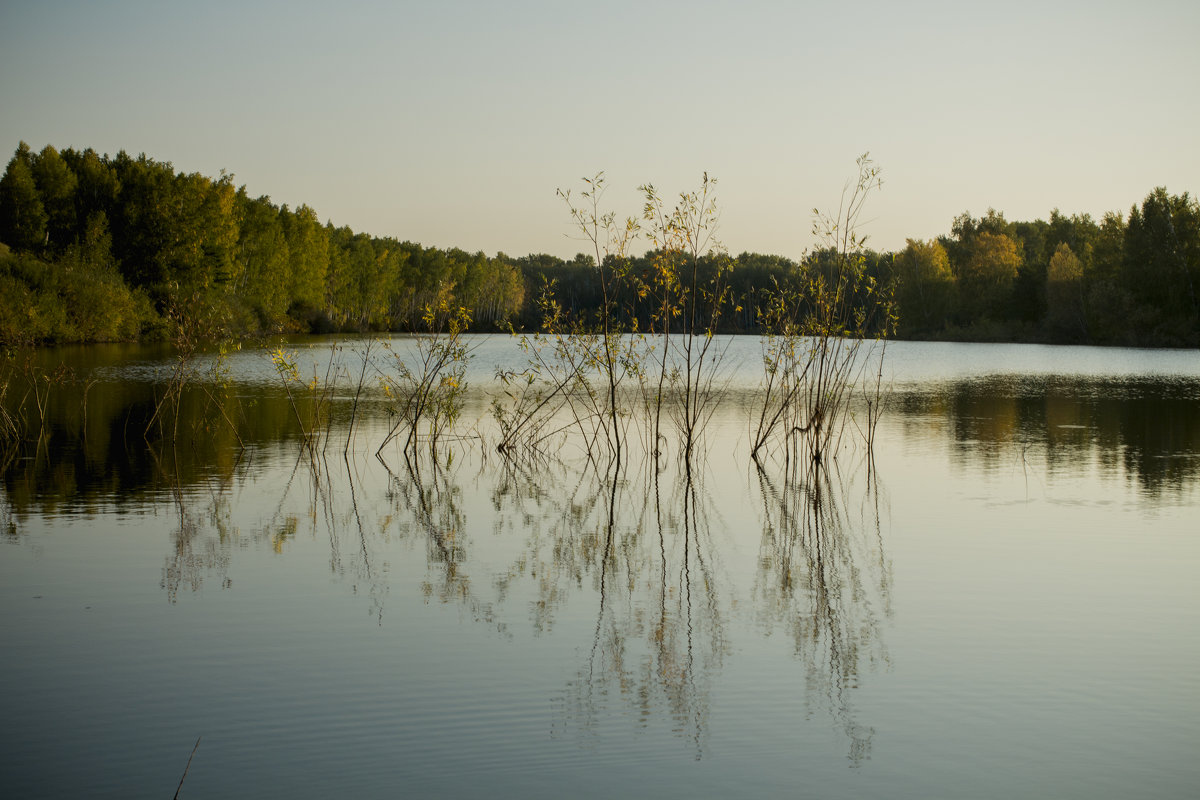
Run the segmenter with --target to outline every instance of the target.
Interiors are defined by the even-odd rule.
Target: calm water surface
[[[200,392],[187,396],[181,420],[187,446],[148,448],[142,437],[171,354],[144,348],[88,348],[41,355],[75,368],[77,380],[52,387],[48,433],[9,459],[0,496],[0,686],[0,786],[8,797],[170,797],[200,736],[181,797],[719,797],[1195,797],[1200,767],[1200,356],[1197,352],[901,343],[888,345],[884,373],[891,392],[870,465],[853,425],[825,469],[755,468],[747,450],[749,415],[762,361],[754,338],[730,343],[728,396],[708,427],[706,458],[690,477],[673,460],[660,472],[634,456],[613,482],[568,445],[544,460],[509,463],[472,438],[453,445],[450,464],[375,451],[390,425],[377,390],[367,394],[348,457],[342,458],[354,382],[338,387],[328,457],[316,465],[301,455],[290,406],[262,352],[233,353],[221,396],[245,449]],[[463,431],[489,438],[495,366],[521,363],[508,337],[477,337]],[[330,341],[299,342],[301,372],[325,374]],[[353,368],[363,343],[344,342],[343,363]]]

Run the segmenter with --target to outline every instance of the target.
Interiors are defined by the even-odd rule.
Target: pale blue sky
[[[569,216],[554,192],[602,169],[608,174],[608,204],[622,216],[641,210],[635,186],[651,181],[668,194],[695,187],[704,171],[718,178],[722,240],[733,253],[748,250],[798,257],[811,246],[810,209],[834,206],[859,154],[870,150],[886,182],[867,210],[872,245],[884,250],[947,232],[956,213],[998,208],[1010,219],[1046,218],[1055,206],[1067,213],[1126,210],[1159,184],[1176,193],[1200,191],[1200,5],[1192,0],[1128,2],[854,2],[624,2],[513,0],[509,2],[73,2],[1,0],[0,5],[0,146],[7,155],[20,142],[146,155],[212,176],[226,168],[250,193],[293,205],[308,203],[324,218],[368,233],[487,252],[573,254]]]

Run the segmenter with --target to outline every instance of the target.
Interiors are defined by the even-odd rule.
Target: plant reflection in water
[[[1188,663],[1186,562],[1199,468],[1196,377],[953,377],[899,385],[880,433],[881,484],[860,436],[843,436],[836,455],[815,463],[788,440],[748,458],[749,388],[740,384],[721,405],[699,458],[641,436],[636,403],[623,460],[590,458],[573,431],[509,458],[493,446],[503,431],[486,418],[488,388],[467,397],[466,418],[480,420],[475,440],[446,436],[437,447],[375,449],[390,425],[381,397],[365,392],[354,414],[355,380],[338,390],[329,427],[336,445],[311,458],[287,401],[258,356],[242,355],[234,367],[258,369],[221,397],[240,437],[199,391],[182,394],[180,437],[145,439],[155,406],[150,384],[104,377],[85,397],[54,387],[46,420],[3,450],[0,512],[12,603],[31,623],[51,622],[41,640],[50,654],[80,650],[111,656],[122,685],[110,703],[143,696],[142,716],[176,694],[180,664],[240,666],[254,690],[218,694],[202,679],[192,691],[198,713],[256,715],[241,742],[300,720],[301,736],[278,740],[277,760],[315,731],[322,744],[341,738],[377,762],[403,751],[396,775],[482,757],[469,781],[532,775],[553,760],[553,779],[629,764],[613,782],[639,780],[678,754],[705,759],[695,778],[708,784],[732,762],[775,769],[764,785],[777,789],[798,771],[836,787],[831,764],[869,765],[850,780],[907,781],[919,773],[1006,786],[1000,757],[912,766],[912,748],[1003,745],[1028,754],[1029,710],[1039,713],[1044,769],[1058,768],[1053,742],[1078,730],[1091,758],[1131,749],[1170,768],[1175,752],[1144,731],[1188,724],[1176,701],[1187,688],[1172,664]],[[1114,630],[1154,648],[1165,690],[1147,696],[1143,659],[1112,654]],[[52,672],[71,658],[10,664],[15,686],[46,665],[51,692],[73,690],[84,671]],[[899,345],[895,350],[926,365],[931,351],[972,365],[991,348]],[[1028,560],[1027,542],[1045,540],[1046,557],[1015,596],[1003,564],[1020,569]],[[1000,722],[982,733],[953,726],[965,706],[992,713]],[[1094,748],[1088,735],[1131,711],[1140,724]],[[1018,656],[1032,640],[1063,658],[1048,669]],[[318,684],[334,686],[320,706],[295,702],[295,690],[320,693]],[[891,551],[905,578],[893,622]],[[83,709],[109,698],[111,681],[90,684]],[[981,652],[996,653],[985,682],[969,670]],[[1045,603],[1075,602],[1078,616],[1044,616]],[[754,363],[759,343],[738,340],[738,363]],[[961,529],[972,514],[1007,534]],[[44,725],[54,746],[72,711]],[[83,611],[98,597],[113,600],[106,617]],[[1143,631],[1145,613],[1158,611],[1170,623]],[[1160,573],[1169,576],[1163,597],[1145,591]],[[1106,775],[1092,775],[1086,791],[1102,795]],[[79,661],[97,681],[114,673]],[[993,501],[1010,495],[1020,502],[1013,512]],[[1047,692],[1027,694],[1032,675]]]
[[[213,581],[230,588],[237,551],[253,546],[286,558],[327,538],[330,570],[370,603],[370,613],[383,626],[386,598],[399,587],[389,565],[397,545],[424,552],[425,576],[415,588],[427,603],[460,607],[470,621],[505,637],[516,635],[511,627],[526,618],[534,636],[591,635],[576,642],[578,663],[554,694],[561,729],[588,741],[614,713],[641,727],[667,724],[700,758],[704,753],[714,705],[713,687],[734,650],[733,639],[761,630],[786,630],[794,641],[797,695],[836,720],[855,762],[869,755],[872,729],[855,718],[851,693],[861,675],[887,659],[879,631],[888,613],[889,569],[878,531],[882,504],[877,478],[844,480],[835,461],[765,460],[746,476],[743,497],[759,497],[734,509],[716,498],[731,473],[713,474],[714,464],[638,451],[607,467],[566,447],[538,459],[490,458],[476,443],[451,443],[438,450],[394,447],[379,457],[353,451],[344,457],[310,459],[304,447],[284,441],[275,451],[253,450],[228,470],[201,480],[184,479],[169,446],[153,452],[161,507],[168,498],[175,522],[160,584],[172,604]],[[743,541],[734,533],[761,530],[757,566],[737,563],[737,550],[752,554],[754,537]],[[855,490],[863,497],[862,514],[850,514]],[[738,616],[759,615],[758,626]],[[477,538],[490,530],[492,541]]]
[[[535,582],[537,589],[530,616],[537,632],[549,631],[572,591],[590,591],[595,615],[592,640],[562,697],[562,716],[587,737],[613,703],[624,703],[642,725],[648,725],[660,710],[668,716],[673,731],[692,742],[697,758],[704,753],[715,679],[732,650],[730,641],[741,586],[724,558],[733,526],[715,505],[709,483],[714,476],[684,460],[664,470],[649,459],[618,474],[571,470],[561,463],[523,471],[510,463],[492,497],[504,525],[529,532],[524,551],[498,583],[502,600],[521,578]],[[823,706],[846,734],[853,763],[869,756],[871,730],[855,720],[849,693],[862,673],[887,660],[879,632],[889,609],[890,568],[880,539],[881,504],[877,478],[869,476],[858,520],[849,513],[852,486],[826,465],[794,460],[774,474],[761,465],[755,476],[761,501],[762,554],[754,588],[756,604],[773,627],[784,626],[795,639],[795,656],[803,668],[801,687],[810,705]],[[548,484],[564,487],[560,493],[546,492]]]
[[[760,467],[758,473],[765,518],[756,586],[756,606],[771,625],[785,628],[794,640],[796,657],[804,667],[808,702],[822,699],[850,742],[850,759],[856,764],[869,757],[873,730],[855,720],[850,690],[856,687],[861,675],[889,661],[882,637],[882,621],[891,615],[891,568],[882,541],[881,523],[886,504],[868,457],[867,467],[854,475],[865,483],[856,520],[849,509],[855,480],[847,480],[835,464],[791,460],[774,475]]]

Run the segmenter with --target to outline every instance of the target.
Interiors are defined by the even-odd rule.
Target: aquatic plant
[[[538,447],[550,435],[572,430],[581,435],[583,448],[592,458],[602,454],[618,464],[623,460],[630,424],[630,399],[638,396],[651,415],[640,420],[651,427],[643,431],[657,456],[663,454],[667,438],[663,431],[664,414],[670,414],[682,443],[679,453],[689,459],[705,423],[716,407],[719,367],[724,350],[713,337],[729,302],[728,260],[715,237],[718,217],[715,196],[716,181],[705,174],[698,190],[682,193],[671,207],[650,183],[639,187],[645,200],[640,220],[631,216],[622,221],[602,204],[605,185],[603,173],[584,180],[583,191],[558,190],[578,231],[589,246],[601,300],[594,316],[568,313],[555,296],[555,283],[547,280],[538,301],[543,324],[540,333],[522,336],[521,345],[528,357],[526,369],[497,372],[506,394],[493,403],[493,414],[501,426],[500,452],[510,455]],[[645,232],[655,249],[649,257],[650,268],[634,273],[629,251],[632,242]],[[649,319],[638,320],[635,309],[649,302]],[[562,411],[569,412],[566,424],[552,423]]]
[[[353,434],[357,418],[360,401],[366,382],[368,368],[371,364],[371,352],[376,342],[375,337],[369,337],[361,350],[356,350],[360,358],[360,369],[356,383],[350,417],[347,426],[347,434],[343,454],[347,455],[350,451]]]
[[[229,314],[220,308],[201,305],[201,292],[196,291],[189,298],[172,300],[166,315],[174,356],[173,367],[166,380],[155,386],[154,410],[144,427],[143,436],[148,439],[156,424],[161,438],[174,445],[178,441],[181,406],[187,389],[198,387],[207,398],[204,413],[200,415],[193,433],[208,429],[210,412],[215,409],[244,450],[244,446],[238,426],[230,416],[228,409],[228,356],[241,348],[241,342],[233,337]],[[217,349],[207,371],[201,371],[197,365],[203,346],[216,341]],[[196,314],[196,308],[202,308],[205,312]]]
[[[526,366],[519,370],[497,368],[496,377],[504,389],[502,395],[493,398],[491,404],[492,415],[499,427],[498,452],[510,458],[520,454],[525,457],[540,455],[550,439],[570,428],[578,430],[588,439],[578,397],[586,397],[590,402],[595,396],[586,373],[588,347],[577,345],[579,338],[588,336],[576,323],[567,322],[561,306],[553,297],[554,284],[551,280],[544,288],[538,300],[544,319],[544,332],[519,337],[518,344],[526,359]]]
[[[715,235],[719,219],[716,202],[716,179],[704,173],[699,190],[681,192],[675,205],[670,209],[651,183],[639,187],[645,198],[643,217],[656,250],[648,277],[637,286],[638,293],[655,297],[650,329],[661,334],[662,351],[657,355],[657,373],[643,381],[645,400],[652,408],[654,450],[657,454],[665,438],[660,427],[664,401],[668,392],[674,402],[669,404],[682,442],[681,452],[685,459],[690,459],[700,433],[720,401],[719,374],[726,347],[718,346],[714,337],[729,301],[728,273],[732,263]]]
[[[785,458],[802,450],[814,461],[821,461],[837,444],[851,416],[851,400],[873,353],[882,358],[884,349],[873,346],[895,330],[894,289],[867,272],[864,248],[867,237],[858,232],[859,221],[868,196],[882,185],[878,169],[866,154],[858,158],[858,179],[845,189],[837,213],[824,213],[814,209],[812,233],[826,246],[811,259],[809,272],[794,286],[776,288],[762,315],[765,377],[753,431],[751,455],[756,461],[769,450],[782,451]],[[882,406],[882,367],[868,398],[865,437],[870,445]]]
[[[622,452],[622,410],[617,397],[627,379],[637,374],[642,360],[636,340],[621,334],[632,332],[636,326],[623,325],[621,310],[622,292],[628,290],[629,269],[628,250],[639,231],[639,224],[633,216],[619,222],[615,213],[602,207],[602,199],[606,188],[604,173],[599,173],[592,178],[583,178],[585,188],[579,192],[577,203],[569,189],[559,189],[558,193],[566,205],[576,228],[590,246],[601,290],[601,303],[595,325],[590,330],[577,324],[573,329],[548,331],[556,338],[557,350],[566,363],[576,366],[576,385],[581,391],[570,395],[583,401],[586,415],[601,422],[600,430],[615,461],[620,463]],[[594,392],[586,376],[591,370],[598,370],[603,381],[602,394]]]
[[[323,452],[331,430],[332,421],[330,410],[338,373],[337,358],[342,348],[335,342],[331,347],[322,378],[318,364],[314,361],[312,377],[301,378],[297,353],[280,345],[267,353],[285,391],[295,420],[300,430],[302,443],[313,459]]]
[[[406,432],[404,451],[414,450],[421,434],[432,451],[459,418],[462,407],[462,397],[466,387],[465,374],[471,351],[462,337],[470,319],[468,309],[453,304],[448,286],[442,286],[435,303],[426,306],[422,319],[424,329],[412,338],[416,355],[401,353],[390,342],[384,345],[390,356],[389,370],[380,374],[381,387],[389,401],[388,410],[395,420],[377,450],[377,455],[402,432]]]

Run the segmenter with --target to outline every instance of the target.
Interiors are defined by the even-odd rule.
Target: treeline
[[[908,240],[905,250],[890,256],[899,310],[899,335],[909,338],[1026,341],[1154,346],[1200,346],[1200,203],[1186,193],[1177,197],[1158,187],[1126,215],[1107,213],[1099,223],[1086,214],[1066,216],[1055,210],[1048,221],[1008,222],[1003,214],[990,209],[982,219],[964,213],[954,220],[951,234],[929,241]]]
[[[321,223],[312,208],[277,206],[266,196],[252,198],[225,173],[217,178],[175,172],[171,164],[119,153],[115,157],[47,146],[37,153],[21,142],[0,181],[0,343],[164,339],[185,329],[200,337],[301,331],[408,330],[419,326],[425,308],[445,304],[469,308],[472,331],[495,330],[509,323],[528,329],[541,328],[547,295],[568,313],[586,317],[604,306],[595,258],[581,255],[571,260],[536,254],[517,258],[434,248]],[[954,220],[950,234],[927,241],[910,240],[901,252],[862,252],[867,284],[891,289],[901,338],[1057,342],[1163,346],[1200,346],[1200,206],[1194,198],[1157,189],[1126,214],[1108,213],[1098,223],[1089,216],[1051,213],[1049,221],[1010,222],[993,209],[980,219],[965,213]],[[820,249],[800,261],[754,253],[705,255],[698,274],[723,274],[730,304],[720,323],[728,331],[760,332],[763,312],[781,287],[803,287],[839,263],[833,252]],[[628,292],[629,303],[608,310],[640,324],[653,317],[652,299]],[[660,252],[627,258],[618,272],[632,279],[654,272]]]
[[[927,241],[909,240],[900,252],[860,252],[866,283],[891,289],[897,321],[896,337],[908,339],[1029,342],[1144,346],[1200,346],[1200,203],[1186,193],[1176,196],[1159,187],[1125,215],[1108,212],[1099,223],[1086,214],[1067,216],[1052,210],[1049,221],[1011,222],[992,208],[980,219],[965,212],[954,220],[950,234]],[[724,316],[726,331],[759,332],[762,315],[777,287],[803,287],[815,276],[828,273],[838,261],[833,250],[814,251],[798,262],[779,256],[745,253],[732,258],[727,278],[736,307]],[[555,295],[562,306],[574,310],[598,308],[602,300],[593,260],[582,256],[567,262],[546,255],[519,259],[531,293],[543,282],[555,279]],[[652,271],[656,252],[632,260],[625,272],[635,275]],[[526,305],[520,318],[528,325],[538,325],[537,307]],[[869,316],[880,297],[863,297],[859,307]],[[625,311],[632,317],[646,320],[649,311],[635,304]],[[706,256],[710,272],[715,272],[715,260],[726,256]]]
[[[798,296],[792,310],[798,318],[812,310],[805,297],[814,277],[825,275],[827,285],[838,284],[832,277],[840,260],[834,248],[817,250],[799,262],[780,256],[745,252],[734,257],[723,253],[707,253],[697,258],[696,275],[700,285],[715,283],[718,275],[725,288],[717,329],[727,333],[762,333],[765,317],[782,291]],[[605,304],[595,258],[582,254],[569,261],[543,254],[516,259],[525,277],[527,298],[552,297],[566,315],[586,321]],[[609,303],[610,312],[623,327],[649,330],[651,319],[662,316],[656,307],[661,299],[643,289],[663,268],[663,259],[672,257],[660,250],[651,250],[642,255],[606,261],[611,282],[610,295],[621,297],[620,303]],[[867,251],[861,253],[862,282],[855,283],[863,297],[848,298],[848,304],[863,311],[868,332],[882,334],[887,321],[879,316],[879,296],[867,297],[868,286],[885,286],[890,279],[890,255]],[[514,321],[527,330],[543,329],[545,310],[540,303],[526,302]],[[713,313],[704,299],[697,297],[700,317],[711,318]],[[678,316],[670,321],[672,331],[686,331],[687,321]],[[675,264],[674,273],[690,273],[690,266]]]
[[[277,206],[266,196],[252,198],[226,174],[216,178],[175,172],[171,164],[121,153],[109,158],[90,149],[57,151],[49,145],[37,153],[21,142],[0,183],[0,342],[104,341],[167,337],[184,328],[197,337],[303,331],[403,329],[420,320],[423,307],[447,298],[472,310],[475,326],[485,329],[513,316],[523,304],[523,279],[513,260],[453,249],[445,250],[365,234],[321,222],[312,208]]]

